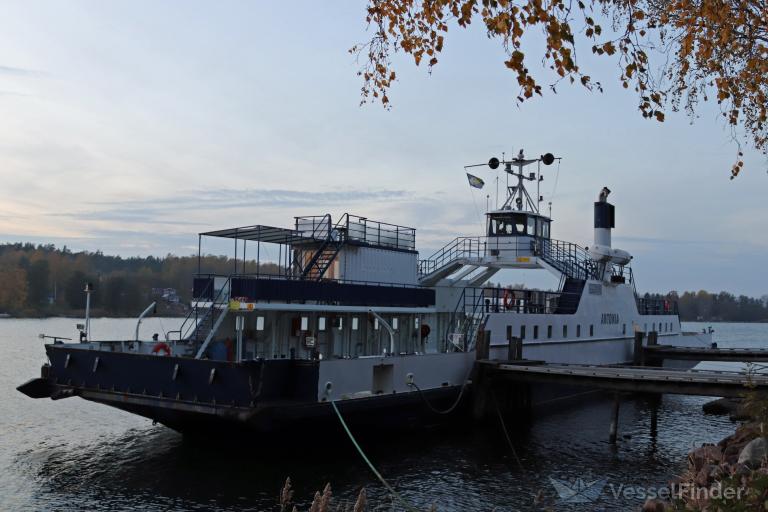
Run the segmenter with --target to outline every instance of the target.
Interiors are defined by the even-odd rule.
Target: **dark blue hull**
[[[44,367],[43,376],[19,387],[20,391],[32,397],[58,399],[75,396],[121,409],[151,419],[183,433],[218,431],[291,434],[322,430],[338,431],[340,426],[330,403],[318,400],[318,362],[303,360],[279,360],[232,362],[80,349],[61,345],[46,345],[50,364]],[[434,426],[466,417],[464,404],[449,415],[436,414],[432,409],[448,409],[455,401],[461,388],[455,386],[434,390],[374,396],[336,402],[349,426],[362,432],[386,430],[407,430]]]

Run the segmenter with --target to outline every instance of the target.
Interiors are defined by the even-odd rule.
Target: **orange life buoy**
[[[171,349],[169,345],[167,343],[163,342],[158,342],[153,348],[151,352],[153,354],[157,354],[162,351],[166,354],[163,355],[170,356],[171,354]]]
[[[514,300],[514,292],[506,288],[503,297],[503,304],[506,310],[512,309]]]

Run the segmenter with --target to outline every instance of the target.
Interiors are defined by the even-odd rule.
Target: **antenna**
[[[522,211],[526,208],[535,213],[539,213],[540,207],[543,197],[540,193],[540,182],[544,180],[541,174],[541,163],[548,166],[561,159],[550,153],[545,153],[538,158],[526,159],[523,149],[520,149],[516,157],[511,160],[507,160],[504,152],[501,160],[495,157],[490,158],[486,164],[474,164],[465,166],[465,169],[487,165],[491,169],[496,171],[502,163],[507,174],[506,180],[507,198],[499,208],[499,177],[496,178],[496,209],[506,210],[512,210],[514,206],[517,210]],[[535,201],[530,195],[526,189],[524,181],[535,181],[537,185],[537,195]],[[538,164],[536,172],[523,173],[523,168],[534,163]],[[509,186],[509,175],[517,177],[517,185]]]

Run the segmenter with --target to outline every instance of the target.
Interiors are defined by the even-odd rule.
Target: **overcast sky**
[[[765,157],[746,150],[746,170],[735,181],[728,180],[736,149],[712,105],[693,123],[683,114],[669,115],[663,125],[640,118],[633,94],[618,87],[616,64],[579,52],[581,65],[606,86],[603,94],[561,84],[557,92],[517,107],[515,79],[504,68],[501,48],[478,28],[451,31],[441,61],[431,75],[402,58],[396,59],[399,80],[391,94],[391,112],[374,105],[360,108],[358,66],[346,50],[366,38],[364,2],[157,2],[133,1],[0,2],[0,240],[48,243],[121,255],[189,254],[196,250],[198,231],[258,223],[290,227],[294,215],[349,212],[417,228],[417,242],[424,255],[458,235],[479,235],[486,192],[494,196],[494,173],[482,167],[477,172],[487,183],[485,190],[470,192],[462,166],[523,149],[531,156],[550,151],[563,158],[561,165],[547,168],[541,193],[553,204],[553,237],[588,245],[592,242],[592,204],[603,185],[611,188],[617,215],[614,245],[632,252],[640,291],[704,289],[759,295],[768,293],[768,276],[763,267],[768,253]]]

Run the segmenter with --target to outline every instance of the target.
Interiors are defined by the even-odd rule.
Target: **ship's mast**
[[[540,172],[524,174],[523,169],[527,166],[539,162],[541,159],[525,159],[522,149],[512,161],[499,162],[504,164],[506,173],[517,178],[517,186],[507,186],[507,199],[500,209],[514,209],[521,210],[525,209],[539,214],[539,206],[540,196],[537,197],[537,202],[532,199],[525,186],[525,181],[539,181]]]
[[[507,197],[500,209],[505,210],[516,209],[520,211],[526,210],[539,214],[540,204],[543,199],[540,193],[540,183],[543,179],[540,170],[540,162],[549,165],[560,159],[549,152],[538,158],[526,159],[522,148],[516,157],[511,160],[507,161],[503,155],[501,160],[495,157],[491,158],[487,164],[480,164],[466,165],[465,169],[487,165],[494,170],[498,169],[500,165],[504,164],[504,170],[507,174],[506,185]],[[537,181],[537,195],[535,201],[530,195],[525,186],[525,181]],[[524,173],[524,168],[535,163],[537,164],[537,171]],[[509,176],[517,177],[517,185],[509,186]],[[498,209],[498,176],[497,180],[497,196],[496,209]]]

